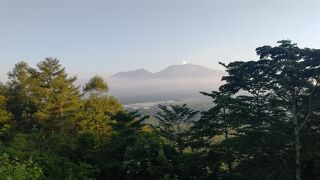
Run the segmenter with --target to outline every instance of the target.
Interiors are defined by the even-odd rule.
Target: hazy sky
[[[185,61],[218,69],[217,61],[250,60],[256,58],[254,49],[259,46],[267,44],[274,45],[277,40],[290,39],[304,47],[320,48],[320,0],[314,0],[112,0],[0,0],[0,78],[3,79],[16,62],[24,60],[32,65],[46,57],[58,57],[70,73],[77,74],[81,77],[94,74],[109,75],[116,72],[135,69],[143,67],[151,71],[157,71],[173,64],[179,64]]]

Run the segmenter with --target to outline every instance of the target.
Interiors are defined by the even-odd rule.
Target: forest
[[[101,76],[95,76],[82,86],[75,86],[76,77],[70,76],[57,58],[46,58],[34,67],[29,66],[26,62],[19,62],[8,74],[8,80],[0,85],[0,180],[61,179],[75,179],[120,180],[124,179],[195,180],[201,179],[238,180],[320,180],[320,49],[302,48],[289,40],[281,40],[274,46],[264,46],[256,48],[257,60],[235,61],[227,64],[220,62],[228,74],[221,79],[225,82],[218,91],[199,92],[213,101],[210,110],[201,112],[193,110],[186,104],[182,104],[167,106],[159,105],[159,111],[155,117],[160,122],[156,125],[145,123],[149,117],[136,111],[128,112],[116,98],[108,94],[109,86]]]

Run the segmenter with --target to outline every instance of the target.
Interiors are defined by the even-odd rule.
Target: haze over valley
[[[181,65],[173,65],[159,72],[152,73],[144,69],[140,69],[132,71],[116,73],[107,79],[110,86],[110,94],[116,97],[124,104],[130,104],[159,101],[182,101],[186,99],[206,99],[198,92],[216,90],[222,83],[221,79],[225,72],[220,70],[216,70],[199,65],[189,64],[183,64]]]

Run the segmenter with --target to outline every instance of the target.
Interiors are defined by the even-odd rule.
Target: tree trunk
[[[300,126],[298,122],[298,118],[296,112],[296,107],[297,106],[293,105],[293,122],[294,126],[295,144],[295,150],[296,156],[295,154],[296,166],[296,180],[301,180],[301,156],[300,152],[301,148],[300,135]]]
[[[63,106],[63,104],[61,104],[59,108],[60,112],[60,124],[59,122],[60,126],[60,134],[62,134],[64,130],[64,121],[63,123],[64,119]]]
[[[300,138],[299,128],[297,127],[295,127],[295,143],[296,159],[296,180],[301,180],[301,158],[300,151],[301,147]]]
[[[232,176],[233,172],[232,174],[233,169],[232,165],[231,154],[229,144],[227,144],[227,164],[229,171],[230,176]],[[224,107],[223,112],[223,118],[225,123],[224,123],[225,139],[227,142],[228,140],[228,129],[227,125],[225,121],[227,120],[225,118],[226,114],[226,110]]]

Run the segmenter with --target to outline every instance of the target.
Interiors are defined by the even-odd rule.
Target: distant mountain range
[[[222,76],[226,75],[225,71],[211,69],[200,65],[188,64],[181,65],[173,65],[168,67],[161,71],[153,73],[143,69],[139,69],[132,71],[117,73],[107,79],[110,89],[110,93],[119,99],[124,104],[143,103],[157,101],[169,101],[184,102],[185,100],[190,98],[195,99],[203,98],[203,95],[198,93],[202,91],[210,92],[212,90],[217,90],[219,86],[224,83],[221,80]]]
[[[206,67],[200,65],[188,64],[184,64],[182,65],[174,65],[170,66],[163,70],[155,73],[150,72],[144,69],[139,69],[132,71],[124,72],[120,72],[115,74],[111,76],[111,78],[128,79],[192,79],[203,78],[219,76],[220,77],[226,73],[224,71],[216,70]]]

